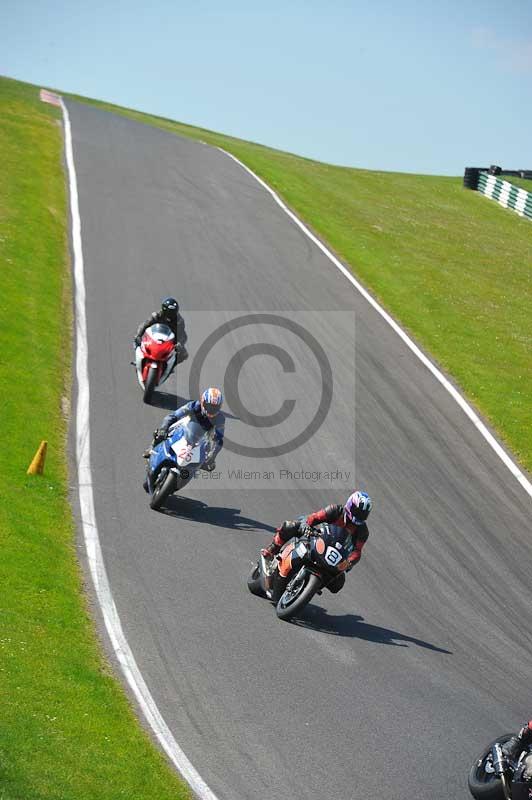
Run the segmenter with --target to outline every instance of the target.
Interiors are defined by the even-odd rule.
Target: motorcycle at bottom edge
[[[169,496],[184,487],[215,453],[216,447],[213,429],[206,431],[193,417],[187,416],[170,427],[166,439],[152,447],[147,466],[146,481],[148,492],[151,496],[150,507],[155,510],[159,509]]]
[[[335,594],[343,585],[343,575],[349,566],[348,558],[355,548],[351,536],[346,529],[324,522],[314,526],[312,534],[294,537],[285,543],[278,554],[272,557],[264,556],[262,552],[247,581],[248,589],[255,595],[269,599],[275,603],[278,618],[285,621],[291,619],[307,605],[315,594],[320,594],[325,587]],[[276,596],[276,585],[281,577],[287,580],[279,597]]]
[[[504,754],[502,747],[514,734],[508,733],[498,737],[485,748],[470,769],[468,780],[469,791],[476,800],[530,800],[532,796],[532,781],[524,779],[523,774],[525,768],[524,759],[531,754],[529,750],[524,750],[514,759],[510,758]]]

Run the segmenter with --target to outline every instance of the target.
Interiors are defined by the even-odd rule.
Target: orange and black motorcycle
[[[254,594],[268,599],[275,603],[277,616],[284,621],[290,619],[305,607],[315,594],[320,594],[325,587],[335,594],[342,587],[345,579],[344,574],[349,565],[348,558],[354,547],[351,535],[343,528],[327,523],[320,523],[312,529],[312,534],[291,538],[275,557],[266,557],[261,554],[248,579],[248,588]]]

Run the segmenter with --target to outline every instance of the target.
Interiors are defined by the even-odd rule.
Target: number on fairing
[[[188,444],[187,447],[180,449],[177,453],[177,458],[188,463],[192,457],[192,447]]]
[[[179,465],[188,464],[193,458],[196,448],[186,442],[182,436],[178,441],[173,443],[171,447],[175,454]]]
[[[325,561],[332,566],[336,566],[342,559],[341,553],[335,548],[329,545],[325,554]]]

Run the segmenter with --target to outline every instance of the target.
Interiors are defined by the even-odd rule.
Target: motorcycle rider
[[[152,447],[164,440],[167,436],[169,427],[186,416],[190,415],[207,431],[214,429],[215,449],[209,460],[202,465],[201,469],[210,472],[215,469],[215,457],[223,446],[225,423],[225,418],[221,410],[224,398],[219,388],[211,387],[203,392],[199,401],[192,401],[183,405],[175,411],[170,413],[164,418],[160,427],[154,434]],[[149,458],[152,449],[148,448],[143,454],[144,458]]]
[[[522,727],[517,735],[512,736],[507,742],[502,745],[503,754],[508,758],[515,759],[519,756],[521,752],[532,746],[532,719]],[[532,751],[524,759],[524,768],[521,776],[523,781],[532,782]]]
[[[188,338],[185,329],[185,323],[183,318],[179,313],[179,304],[175,298],[170,296],[164,298],[161,302],[161,309],[152,313],[153,314],[138,327],[134,341],[137,348],[141,342],[142,336],[147,328],[155,324],[159,323],[167,325],[174,332],[175,339],[176,363],[180,364],[189,357],[185,345]]]
[[[320,523],[325,522],[345,529],[351,534],[354,545],[354,549],[348,558],[349,564],[346,571],[352,569],[360,560],[363,548],[369,536],[369,532],[366,521],[372,508],[372,500],[366,492],[357,490],[350,495],[345,504],[331,504],[311,514],[302,520],[285,521],[276,531],[273,540],[269,546],[260,550],[263,556],[271,558],[275,556],[289,539],[298,535],[309,535],[312,531],[312,527]],[[341,590],[345,583],[345,573],[340,573],[328,587],[334,594]],[[284,589],[287,579],[281,577],[276,573],[274,595],[277,600]]]

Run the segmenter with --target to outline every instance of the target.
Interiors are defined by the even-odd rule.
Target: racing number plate
[[[200,458],[200,446],[198,445],[195,447],[189,444],[183,438],[172,444],[172,448],[177,458],[178,466],[185,466],[191,463],[191,462],[198,463]]]
[[[340,562],[342,560],[342,556],[340,552],[335,548],[331,546],[328,546],[324,557],[325,561],[332,566],[337,566]]]

